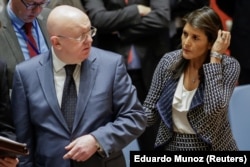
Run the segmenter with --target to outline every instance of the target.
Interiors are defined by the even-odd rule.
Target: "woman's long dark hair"
[[[223,26],[220,18],[216,12],[212,9],[211,8],[206,6],[196,10],[184,16],[183,20],[185,24],[187,23],[191,25],[193,27],[199,29],[203,31],[207,37],[209,42],[213,44],[215,41],[217,37],[218,31],[219,29],[223,30]],[[175,80],[176,79],[180,77],[183,72],[187,67],[189,60],[188,60],[183,57],[182,58],[173,68],[174,76]],[[202,83],[204,80],[204,74],[202,66],[199,70],[199,78]],[[209,63],[210,59],[210,50],[204,62],[205,63]]]

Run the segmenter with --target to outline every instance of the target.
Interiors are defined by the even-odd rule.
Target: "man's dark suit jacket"
[[[4,136],[9,138],[15,140],[14,128],[13,125],[10,109],[9,90],[8,89],[6,73],[7,71],[6,64],[0,61],[0,136]]]
[[[14,30],[6,8],[4,8],[0,13],[0,60],[2,60],[7,63],[8,71],[8,84],[11,89],[12,87],[12,83],[13,73],[16,65],[21,62],[24,61],[24,57],[21,48],[19,44],[18,39]],[[50,11],[49,9],[44,8],[40,15],[37,18],[40,28],[45,38],[48,47],[50,47],[50,44],[47,31],[46,28],[46,22],[48,15]]]
[[[250,1],[248,0],[216,0],[216,2],[219,8],[223,11],[229,16],[232,17],[233,25],[232,24],[231,35],[230,54],[238,60],[242,68],[243,69],[248,71],[244,72],[244,76],[240,76],[239,80],[241,85],[241,79],[246,85],[245,81],[249,84],[250,79],[249,78],[248,72],[250,71],[250,55],[249,57],[250,51],[249,43],[250,39]]]

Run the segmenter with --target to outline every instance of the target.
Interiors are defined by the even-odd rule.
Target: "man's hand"
[[[92,135],[85,135],[83,136],[78,138],[65,147],[66,150],[68,150],[68,153],[63,156],[64,159],[71,159],[77,161],[85,161],[87,160],[97,151],[96,140]]]
[[[0,166],[3,167],[16,167],[16,166],[19,162],[18,158],[14,158],[6,157],[4,158],[0,158]]]
[[[138,10],[140,15],[143,16],[144,16],[151,12],[151,8],[143,5],[137,5]]]

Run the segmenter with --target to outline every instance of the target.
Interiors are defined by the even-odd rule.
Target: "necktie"
[[[134,45],[133,44],[130,48],[127,60],[127,68],[128,70],[132,70],[141,69],[141,64],[140,59],[136,52]]]
[[[128,53],[127,62],[127,69],[130,70],[140,69],[141,67],[140,59],[137,54],[133,45],[134,44],[132,44]],[[125,4],[128,5],[128,0],[124,0]]]
[[[66,122],[67,122],[69,128],[71,131],[73,124],[76,107],[77,101],[77,95],[76,88],[73,76],[73,73],[75,69],[76,65],[67,65],[63,68],[65,68],[66,74],[66,79],[64,85],[62,100],[61,105],[61,110]]]
[[[26,40],[28,50],[31,58],[32,57],[33,57],[37,55],[37,46],[34,38],[32,34],[32,22],[28,23],[25,23],[24,26],[25,34],[26,32],[27,42]]]

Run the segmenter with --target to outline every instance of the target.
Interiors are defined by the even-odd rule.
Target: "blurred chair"
[[[126,166],[129,167],[130,167],[130,151],[139,151],[139,147],[137,139],[134,140],[128,145],[123,149],[124,156],[126,161]]]
[[[240,86],[237,86],[234,90],[233,94],[230,100],[229,107],[229,119],[231,126],[234,138],[235,138],[239,150],[249,150],[250,152],[250,85],[244,85]]]

